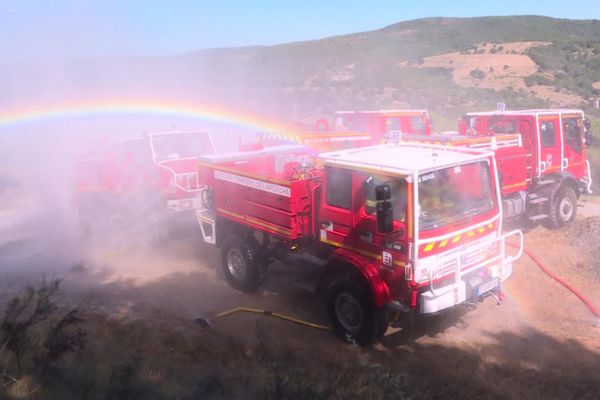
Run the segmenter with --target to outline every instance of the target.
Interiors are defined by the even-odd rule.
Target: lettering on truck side
[[[214,175],[215,179],[229,182],[271,193],[287,197],[291,197],[291,192],[289,187],[284,186],[271,183],[238,175],[233,174],[221,171],[215,170]]]

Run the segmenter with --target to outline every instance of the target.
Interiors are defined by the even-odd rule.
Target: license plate
[[[487,282],[477,287],[476,291],[476,295],[479,296],[497,287],[499,282],[497,278]]]

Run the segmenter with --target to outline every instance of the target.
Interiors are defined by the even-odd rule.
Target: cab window
[[[328,168],[326,169],[327,175],[326,202],[328,205],[349,210],[351,208],[352,188],[352,173],[348,170],[337,168]]]
[[[425,134],[426,129],[426,125],[423,119],[419,116],[414,116],[410,118],[410,121],[412,133],[419,134]]]
[[[494,134],[511,134],[516,133],[516,121],[514,120],[502,119],[504,120],[490,120],[488,126],[488,130]]]
[[[546,121],[542,122],[540,126],[542,147],[547,148],[555,146],[555,125],[553,121]]]
[[[399,132],[402,130],[400,118],[395,117],[391,117],[386,119],[386,132],[388,133],[395,132]]]
[[[567,145],[580,154],[582,150],[582,146],[581,133],[582,123],[580,119],[574,118],[563,118],[563,129],[565,141]]]

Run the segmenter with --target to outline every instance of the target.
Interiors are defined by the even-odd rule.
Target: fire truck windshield
[[[418,185],[420,212],[419,221],[421,231],[430,230],[487,212],[494,207],[494,199],[490,181],[489,166],[488,162],[478,162],[469,164],[451,167],[430,172],[420,175]]]
[[[152,136],[153,152],[153,156],[157,162],[174,159],[193,158],[203,155],[214,153],[213,145],[207,133],[203,132],[187,132],[183,133],[177,133],[157,134]]]

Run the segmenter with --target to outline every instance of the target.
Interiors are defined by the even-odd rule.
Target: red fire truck
[[[347,148],[352,148],[381,143],[387,136],[402,133],[418,135],[431,135],[431,124],[427,110],[380,110],[378,111],[337,111],[331,122],[326,119],[320,119],[314,125],[304,125],[290,132],[260,132],[257,137],[259,143],[269,146],[287,143],[295,143],[309,146],[319,151],[329,151]]]
[[[495,161],[491,152],[468,148],[405,143],[379,145],[320,154],[316,159],[305,146],[281,145],[253,151],[211,155],[200,158],[200,181],[206,188],[202,197],[206,209],[196,211],[205,242],[221,247],[223,273],[233,287],[248,292],[259,285],[267,266],[274,260],[282,261],[298,274],[301,286],[325,293],[327,307],[336,332],[364,346],[382,335],[388,326],[390,311],[430,314],[500,291],[501,283],[512,274],[512,264],[522,253],[523,238],[520,230],[502,234],[502,213]],[[514,235],[521,249],[513,255],[507,255],[506,240]]]
[[[469,113],[459,122],[459,133],[432,134],[427,112],[423,110],[412,110],[365,112],[341,112],[335,117],[346,121],[339,124],[345,126],[357,126],[372,137],[367,141],[374,144],[386,140],[400,140],[487,149],[495,153],[498,166],[505,218],[525,217],[531,221],[544,220],[551,226],[557,228],[573,220],[577,211],[577,201],[581,193],[591,193],[592,180],[590,166],[586,156],[586,149],[590,142],[590,136],[586,130],[582,110],[546,109],[534,110]]]
[[[404,109],[400,110],[359,111],[337,111],[333,119],[333,128],[344,127],[354,131],[370,132],[377,140],[401,132],[409,134],[423,135],[427,135],[431,134],[432,129],[429,115],[427,110],[413,109]]]
[[[407,139],[480,148],[486,148],[494,151],[497,163],[505,218],[511,218],[525,216],[531,221],[544,220],[551,226],[557,228],[573,220],[576,215],[578,197],[583,193],[591,193],[592,180],[590,166],[586,156],[587,141],[584,125],[584,115],[581,110],[553,109],[532,110],[467,113],[459,123],[459,135],[431,135],[427,136],[403,135],[403,139]]]
[[[208,133],[192,131],[171,131],[147,134],[135,139],[122,140],[95,150],[77,160],[75,171],[75,202],[79,212],[80,222],[85,231],[117,222],[119,226],[129,227],[134,223],[143,224],[143,228],[153,239],[162,240],[170,227],[178,225],[179,221],[194,220],[193,210],[202,203],[198,197],[202,188],[198,180],[197,161],[199,156],[216,152],[212,139]]]

